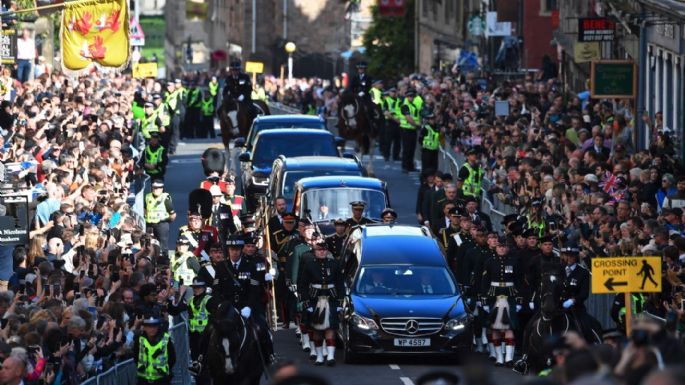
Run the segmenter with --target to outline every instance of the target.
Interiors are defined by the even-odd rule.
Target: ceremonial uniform
[[[439,236],[439,243],[445,252],[447,252],[449,245],[453,235],[457,234],[461,231],[459,226],[450,225],[450,226],[440,229]]]
[[[451,244],[448,247],[448,261],[453,268],[457,282],[461,285],[464,292],[466,291],[468,286],[470,286],[470,272],[465,267],[465,260],[467,252],[476,246],[474,241],[468,231],[463,230],[458,233],[453,235]]]
[[[209,223],[217,229],[220,242],[224,245],[229,235],[237,233],[238,229],[237,229],[231,207],[222,203],[212,205],[212,214]]]
[[[344,234],[333,233],[335,234],[330,235],[325,239],[328,249],[334,257],[336,259],[340,259],[341,255],[342,249],[347,238]]]
[[[271,248],[276,253],[277,259],[277,268],[278,274],[275,285],[275,291],[278,314],[282,322],[284,322],[286,327],[289,325],[289,322],[294,320],[293,307],[291,304],[293,300],[291,291],[286,284],[286,267],[288,252],[287,246],[291,239],[300,235],[295,230],[289,231],[284,228],[280,228],[272,233]],[[284,214],[284,221],[286,216]]]
[[[206,246],[212,243],[219,243],[218,231],[214,226],[205,225],[200,229],[193,231],[186,224],[179,229],[179,239],[187,240],[190,245],[193,255],[199,258],[202,257],[208,258],[204,252]],[[204,281],[208,283],[212,281]]]
[[[571,308],[578,315],[586,312],[585,303],[589,296],[590,288],[590,274],[587,269],[576,263],[566,267],[564,277],[562,293],[562,301],[572,299],[573,301]]]

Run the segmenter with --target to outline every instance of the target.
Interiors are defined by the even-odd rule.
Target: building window
[[[539,12],[541,16],[550,16],[553,10],[558,10],[558,0],[540,0],[541,2],[540,8],[540,12]]]

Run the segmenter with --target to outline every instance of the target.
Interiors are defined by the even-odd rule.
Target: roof
[[[256,137],[271,136],[298,135],[318,136],[322,136],[333,137],[333,134],[326,130],[300,129],[282,129],[277,129],[262,130],[258,133]]]
[[[405,264],[429,266],[446,266],[446,261],[437,243],[425,228],[399,225],[373,225],[364,227],[361,241],[362,249],[362,259],[359,265],[389,264],[398,265]]]
[[[301,170],[319,170],[324,169],[324,170],[333,168],[337,170],[346,169],[344,170],[362,171],[361,167],[355,160],[351,159],[327,156],[303,156],[299,157],[288,157],[282,160],[286,167],[286,171]]]
[[[322,176],[318,177],[301,178],[296,184],[306,190],[314,188],[334,188],[338,187],[359,188],[365,188],[377,190],[383,190],[385,187],[385,182],[375,178],[355,176]]]
[[[322,118],[318,116],[314,115],[309,115],[298,114],[294,115],[261,115],[256,118],[254,122],[285,122],[289,123],[298,122],[324,122]]]

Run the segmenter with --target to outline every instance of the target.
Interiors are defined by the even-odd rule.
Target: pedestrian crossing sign
[[[662,288],[662,265],[660,257],[611,257],[609,258],[594,258],[591,263],[592,283],[592,292],[596,294],[601,293],[628,293],[651,292],[660,292]]]

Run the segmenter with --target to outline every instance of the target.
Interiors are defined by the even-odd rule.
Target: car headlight
[[[261,186],[268,186],[269,180],[269,178],[268,177],[264,178],[265,177],[252,176],[251,180],[252,184],[252,185]]]
[[[464,315],[451,319],[445,323],[444,330],[451,331],[460,331],[466,328],[466,327],[471,320],[471,318],[468,314],[464,314]]]
[[[358,328],[364,330],[378,330],[378,326],[373,319],[364,317],[357,314],[352,314],[351,319],[351,323]]]

